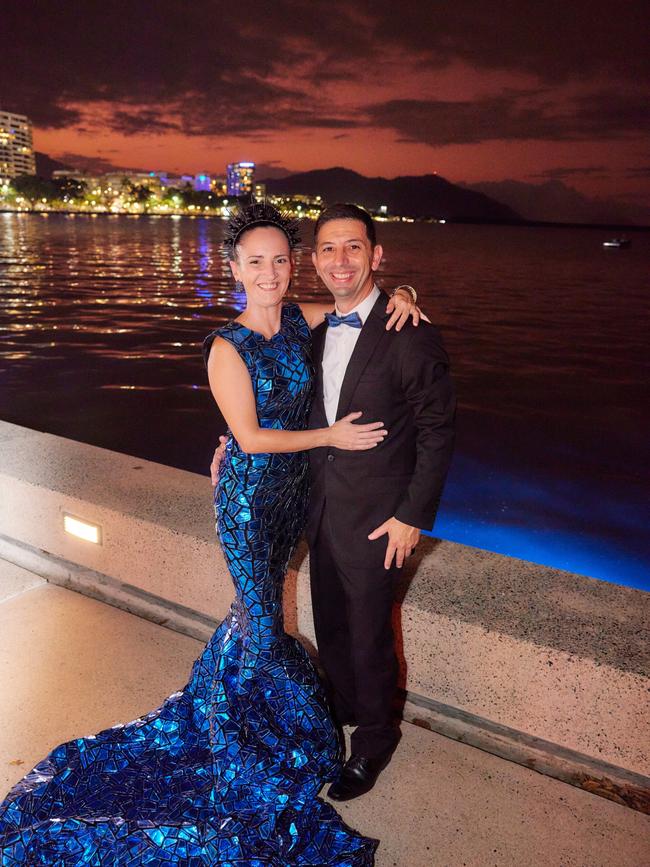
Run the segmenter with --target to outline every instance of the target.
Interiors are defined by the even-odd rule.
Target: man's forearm
[[[438,445],[433,450],[430,444],[425,444],[422,448],[428,452],[426,456],[416,462],[412,478],[403,498],[396,509],[394,516],[402,522],[423,530],[430,530],[435,520],[447,476],[453,450],[454,437],[453,429],[441,437]]]

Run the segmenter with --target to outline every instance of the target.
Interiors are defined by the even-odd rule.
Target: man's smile
[[[347,282],[353,278],[355,273],[354,271],[333,271],[329,273],[330,278],[336,281],[343,282]]]

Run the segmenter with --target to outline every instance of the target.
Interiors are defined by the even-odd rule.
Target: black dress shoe
[[[331,785],[327,793],[328,797],[336,801],[346,801],[360,796],[371,790],[375,784],[380,773],[389,764],[393,751],[392,747],[391,749],[371,758],[353,754],[344,766],[339,780]]]

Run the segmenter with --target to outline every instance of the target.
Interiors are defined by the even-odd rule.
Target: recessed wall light
[[[63,514],[64,528],[65,532],[76,537],[95,544],[102,544],[102,530],[101,526],[64,512]]]

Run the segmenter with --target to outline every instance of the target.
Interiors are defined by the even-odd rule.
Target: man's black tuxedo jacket
[[[308,542],[314,542],[324,510],[341,556],[354,566],[381,566],[385,555],[387,536],[371,542],[367,538],[369,533],[393,515],[407,524],[428,530],[432,528],[451,458],[454,434],[455,397],[449,370],[449,361],[438,331],[433,325],[421,321],[417,328],[407,323],[400,332],[385,329],[387,296],[381,293],[362,329],[345,373],[336,416],[337,420],[354,411],[364,412],[358,423],[382,421],[389,434],[379,446],[363,452],[323,447],[310,450],[311,490],[307,529]],[[315,398],[309,421],[311,429],[328,426],[323,399],[322,361],[327,325],[323,324],[313,331],[313,358],[316,370]]]

